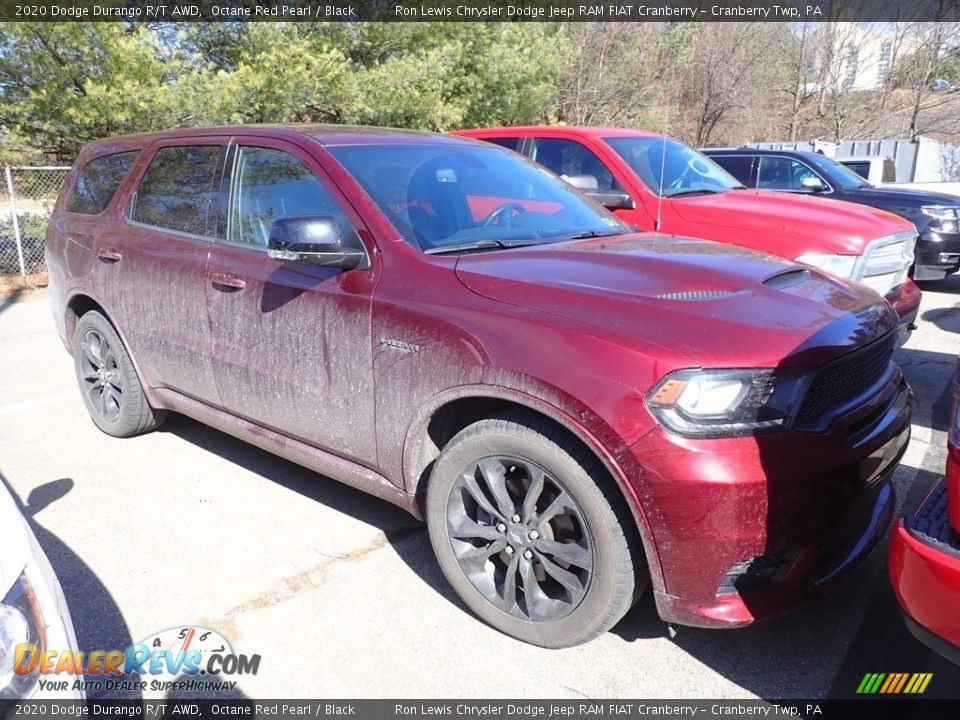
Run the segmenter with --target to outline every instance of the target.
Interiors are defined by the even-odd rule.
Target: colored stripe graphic
[[[923,694],[933,677],[933,673],[866,673],[856,690],[856,694]]]

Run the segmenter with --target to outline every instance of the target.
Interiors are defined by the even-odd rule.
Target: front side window
[[[233,172],[234,178],[228,225],[228,239],[233,242],[263,247],[267,247],[271,224],[279,218],[308,215],[326,215],[338,220],[343,238],[352,233],[348,221],[334,198],[312,172],[296,157],[285,151],[269,148],[241,146],[237,151]]]
[[[808,178],[819,179],[816,173],[806,165],[794,159],[779,157],[760,157],[758,171],[758,182],[757,187],[761,189],[780,190],[804,190],[803,181]]]
[[[513,153],[490,146],[445,143],[421,144],[329,146],[328,150],[361,186],[384,214],[410,244],[427,252],[458,252],[460,246],[472,244],[474,249],[493,249],[628,232],[628,227],[542,168]]]
[[[131,151],[99,157],[88,162],[82,171],[67,201],[66,208],[68,212],[94,215],[102,213],[107,207],[133,163],[139,151]]]
[[[532,156],[534,160],[562,177],[578,176],[596,179],[596,189],[600,192],[622,192],[622,187],[599,157],[583,144],[572,140],[564,139],[540,138],[535,141]]]
[[[652,192],[668,197],[696,194],[717,193],[744,186],[712,160],[695,150],[676,140],[660,137],[628,137],[607,138],[603,139],[631,168]]]
[[[195,235],[209,235],[207,221],[210,208],[215,204],[218,192],[218,172],[224,152],[224,147],[215,145],[165,147],[158,150],[140,183],[130,218],[140,223],[174,231]]]

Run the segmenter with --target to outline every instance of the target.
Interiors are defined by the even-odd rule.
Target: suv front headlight
[[[807,373],[778,371],[771,369],[746,369],[714,370],[686,369],[671,373],[662,379],[647,396],[647,405],[654,417],[669,430],[681,435],[693,437],[729,437],[753,434],[782,427],[793,416]]]
[[[822,254],[820,253],[807,253],[796,258],[797,262],[812,266],[839,277],[848,279],[853,277],[860,256],[852,255]]]
[[[934,226],[940,231],[946,233],[954,233],[958,232],[958,219],[960,219],[960,210],[956,207],[941,205],[930,205],[921,207],[923,213],[935,219]]]
[[[32,644],[42,652],[46,649],[45,625],[36,593],[27,578],[26,574],[22,574],[0,604],[0,699],[24,699],[36,683],[36,673],[20,675],[15,672],[15,664],[17,647],[26,644]]]

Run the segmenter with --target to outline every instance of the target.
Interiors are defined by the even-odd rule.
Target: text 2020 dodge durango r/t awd
[[[461,599],[490,626],[531,643],[554,647],[583,643],[616,624],[649,583],[663,620],[706,627],[735,627],[793,605],[861,559],[887,529],[894,503],[890,477],[908,442],[912,394],[891,358],[897,315],[876,292],[785,260],[727,245],[634,231],[551,174],[510,151],[466,139],[384,129],[311,126],[240,126],[176,131],[98,141],[84,149],[54,210],[47,241],[53,311],[93,422],[110,435],[127,436],[157,428],[167,411],[182,413],[404,507],[426,521],[438,562]]]

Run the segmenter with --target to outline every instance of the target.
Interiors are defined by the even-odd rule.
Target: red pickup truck
[[[900,342],[905,341],[919,309],[921,292],[908,276],[918,231],[910,222],[884,211],[839,201],[748,189],[706,156],[674,139],[642,130],[597,127],[531,126],[458,131],[457,134],[498,144],[523,154],[557,174],[637,228],[734,244],[809,264],[841,277],[857,280],[885,296],[900,316]]]

